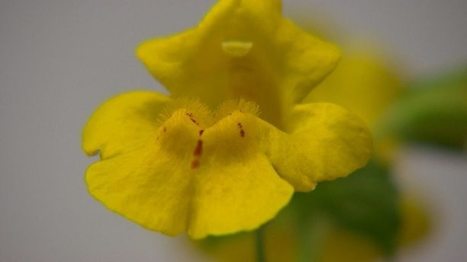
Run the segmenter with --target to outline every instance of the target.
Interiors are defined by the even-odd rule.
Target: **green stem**
[[[323,240],[328,230],[328,225],[319,218],[316,214],[315,216],[310,216],[303,220],[298,223],[298,239],[299,241],[298,246],[299,250],[298,259],[299,262],[309,262],[318,261],[322,247]]]
[[[265,226],[263,226],[256,230],[256,250],[257,262],[266,262],[265,252],[264,237]]]
[[[298,246],[299,250],[298,259],[299,262],[312,262],[314,257],[313,252],[313,233],[310,227],[312,223],[309,221],[302,221],[302,222],[298,224],[302,226],[299,229],[298,241],[299,240]]]

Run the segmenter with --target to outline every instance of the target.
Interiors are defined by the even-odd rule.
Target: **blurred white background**
[[[141,87],[162,89],[146,72],[142,65],[135,59],[133,50],[137,43],[150,37],[176,32],[195,24],[215,1],[203,0],[191,1],[175,0],[0,0],[0,262],[99,261],[191,261],[203,258],[182,246],[183,238],[171,238],[147,231],[109,212],[87,195],[83,180],[83,172],[91,160],[85,157],[80,150],[80,131],[87,118],[99,103],[110,96],[122,91]],[[286,15],[294,14],[316,16],[331,22],[348,35],[381,43],[414,78],[467,63],[467,1],[463,0],[300,0],[285,0],[284,5]],[[433,209],[437,214],[435,231],[425,244],[402,254],[400,261],[467,261],[467,227],[465,222],[467,194],[467,166],[465,156],[409,149],[400,156],[401,176],[430,199]]]

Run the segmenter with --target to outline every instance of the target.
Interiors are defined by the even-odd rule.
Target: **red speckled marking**
[[[201,156],[202,152],[203,141],[202,140],[198,140],[197,144],[193,153],[194,156]]]
[[[195,169],[199,167],[200,163],[198,159],[196,159],[192,161],[191,166],[192,169]]]
[[[199,126],[199,124],[194,117],[192,113],[186,113],[186,117],[187,115],[193,123]]]
[[[204,132],[204,130],[202,129],[200,130],[199,131],[199,136],[202,136]]]
[[[245,132],[241,123],[237,123],[237,125],[240,130],[240,135],[241,137],[245,137]]]
[[[203,142],[200,138],[197,142],[197,144],[193,152],[193,153],[194,158],[191,164],[191,168],[194,169],[198,168],[200,164],[200,158],[202,154],[203,146]]]

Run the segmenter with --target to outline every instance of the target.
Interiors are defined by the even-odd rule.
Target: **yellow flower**
[[[365,49],[365,51],[350,51],[345,53],[337,68],[306,97],[305,101],[336,103],[346,107],[358,114],[372,127],[376,125],[389,106],[396,101],[398,97],[403,91],[401,76],[376,52]],[[297,261],[301,255],[300,244],[302,232],[311,232],[314,236],[318,235],[317,239],[310,244],[309,248],[315,257],[313,261],[344,261],[349,262],[356,261],[360,262],[381,260],[385,254],[383,249],[372,238],[332,223],[332,219],[325,219],[329,224],[324,223],[318,227],[311,222],[312,226],[308,225],[298,227],[296,218],[288,216],[291,209],[297,208],[289,205],[285,211],[265,228],[264,238],[266,257],[269,262]],[[433,225],[430,216],[430,211],[418,197],[412,196],[411,192],[403,192],[398,203],[400,211],[400,226],[397,239],[398,248],[408,248],[420,243],[427,237]],[[193,242],[191,243],[218,261],[228,262],[240,260],[244,262],[256,261],[255,234],[251,233],[245,233]],[[379,146],[376,150],[378,154],[386,154],[387,141],[376,141]],[[369,215],[376,210],[365,210]],[[324,218],[316,211],[319,220]],[[368,177],[379,174],[363,174]],[[316,199],[313,193],[307,197]],[[386,228],[387,224],[382,222],[381,226]],[[326,202],[323,206],[330,204]]]
[[[275,216],[289,201],[294,191],[308,191],[313,189],[317,182],[341,177],[366,164],[371,150],[371,139],[363,121],[338,106],[324,103],[310,104],[297,104],[334,66],[339,56],[336,48],[303,32],[281,16],[281,1],[269,0],[249,1],[221,0],[196,28],[174,36],[147,41],[138,48],[137,53],[152,74],[171,91],[170,97],[151,91],[134,91],[114,97],[105,103],[92,115],[83,132],[83,149],[89,155],[99,153],[101,160],[91,165],[86,172],[86,181],[90,193],[110,209],[149,229],[173,235],[186,231],[193,239],[254,229]]]
[[[308,34],[281,16],[281,0],[221,0],[197,27],[167,38],[156,38],[142,43],[137,50],[137,55],[147,67],[150,73],[167,87],[173,97],[194,97],[211,107],[216,107],[224,101],[233,98],[242,98],[254,102],[260,107],[262,118],[278,126],[282,126],[286,114],[292,103],[299,101],[309,93],[310,89],[334,68],[340,54],[335,46],[324,42]]]

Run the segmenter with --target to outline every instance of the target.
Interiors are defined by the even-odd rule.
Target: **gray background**
[[[1,0],[0,5],[0,262],[94,261],[190,261],[203,258],[181,245],[185,237],[170,238],[144,230],[107,211],[88,196],[82,180],[83,171],[90,162],[80,151],[80,131],[87,118],[98,104],[108,97],[121,91],[142,87],[162,89],[149,76],[133,55],[135,44],[144,39],[181,30],[196,23],[214,1],[150,0]],[[284,1],[286,14],[312,15],[337,25],[341,31],[356,38],[369,39],[385,45],[386,49],[411,76],[426,75],[444,68],[453,67],[467,61],[467,1],[463,0],[308,0]],[[435,233],[424,244],[401,255],[402,261],[459,261],[467,259],[465,244],[467,232],[465,222],[467,196],[464,189],[467,184],[465,156],[453,155],[408,148],[400,157],[399,167],[402,178],[429,198],[431,208],[437,212]]]

